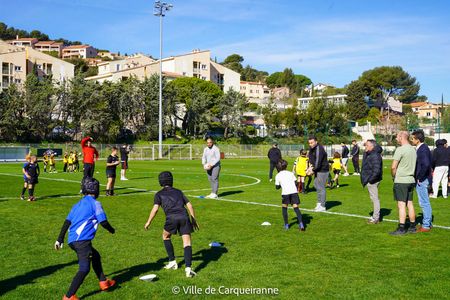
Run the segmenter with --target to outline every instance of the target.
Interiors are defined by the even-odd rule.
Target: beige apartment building
[[[38,74],[41,77],[51,75],[56,84],[74,77],[74,65],[36,50],[29,47],[21,47],[15,46],[0,40],[0,74],[1,78],[0,83],[0,88],[3,89],[14,83],[19,85],[24,83],[28,74],[36,67]]]
[[[411,107],[414,114],[415,114],[420,118],[425,118],[430,119],[437,118],[440,107],[440,105],[427,102],[414,102],[416,103],[411,103]]]
[[[259,82],[240,81],[240,93],[244,95],[251,102],[261,102],[262,100],[266,100],[270,98],[272,93],[271,94],[271,90],[266,84]]]
[[[58,57],[62,57],[62,51],[64,47],[64,45],[62,42],[48,41],[40,41],[34,44],[34,49],[35,49],[42,52],[56,52],[58,53]]]
[[[162,59],[162,67],[163,71],[173,73],[179,74],[186,77],[194,77],[213,82],[219,86],[225,93],[231,88],[236,91],[240,91],[240,74],[217,63],[211,60],[211,54],[209,50],[203,50],[203,51],[196,49],[189,53]]]
[[[298,103],[298,109],[303,110],[307,109],[311,101],[315,99],[323,99],[323,100],[336,105],[343,105],[347,102],[345,100],[347,96],[346,94],[337,94],[339,95],[334,95],[323,97],[309,97],[299,98],[297,99]]]
[[[93,47],[89,45],[71,45],[73,46],[68,46],[63,49],[62,52],[62,58],[64,59],[77,58],[82,58],[84,59],[89,58],[93,58],[97,56],[97,50]]]
[[[38,42],[38,39],[34,38],[19,38],[17,35],[15,40],[11,40],[5,41],[9,44],[14,46],[23,47],[27,46],[28,47],[32,47],[33,49],[34,45]]]

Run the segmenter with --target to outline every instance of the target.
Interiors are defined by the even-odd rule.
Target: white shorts
[[[342,164],[345,166],[347,166],[348,158],[342,158]]]

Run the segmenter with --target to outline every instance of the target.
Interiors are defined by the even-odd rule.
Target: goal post
[[[160,156],[159,153],[159,144],[152,144],[152,160],[160,159],[169,160],[192,160],[192,144],[162,144],[162,151]]]

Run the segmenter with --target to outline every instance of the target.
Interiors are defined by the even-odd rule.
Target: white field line
[[[250,201],[227,199],[221,197],[213,200],[219,201],[237,203],[270,207],[275,207],[279,209],[280,205]],[[316,213],[322,213],[326,214],[344,216],[365,219],[369,219],[369,217],[361,215],[338,212],[327,211],[323,212],[317,212],[313,209],[301,208],[301,210]],[[255,177],[239,174],[228,174],[228,175],[245,177],[255,179],[256,181],[250,184],[227,187],[228,189],[230,188],[243,187],[257,184],[261,182],[261,180]],[[122,187],[122,188],[135,190],[144,192],[140,194],[150,194],[158,192],[148,190],[129,187]],[[79,181],[63,179],[53,178],[41,177],[41,179],[69,182],[79,183]],[[447,230],[450,230],[450,226],[434,225],[433,223],[433,228],[439,228]],[[20,177],[23,177],[23,175],[12,174],[6,173],[0,173],[0,175]],[[397,223],[398,220],[383,218],[383,221]],[[183,192],[193,192],[197,191],[210,190],[208,189],[199,189],[195,190],[187,190]],[[59,198],[80,197],[80,195],[71,195],[69,196],[62,196]],[[18,198],[8,197],[10,198],[0,198],[0,200],[13,200]],[[187,195],[185,196],[196,198],[200,198],[200,195]],[[117,196],[123,197],[124,196],[128,196],[128,194],[118,194]],[[224,187],[220,189],[226,189]]]

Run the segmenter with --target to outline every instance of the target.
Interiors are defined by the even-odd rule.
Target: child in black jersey
[[[175,269],[179,268],[175,259],[174,251],[171,239],[172,234],[176,234],[178,232],[182,237],[184,250],[185,268],[186,277],[192,277],[197,274],[191,269],[192,256],[191,235],[194,229],[199,229],[195,219],[195,214],[192,205],[184,194],[180,190],[173,188],[173,177],[171,172],[166,171],[159,174],[159,182],[163,189],[156,193],[154,199],[154,205],[147,222],[143,227],[147,230],[157,213],[161,205],[166,215],[166,220],[163,231],[163,241],[169,258],[169,262],[165,267],[165,269]]]
[[[106,164],[106,173],[107,179],[106,192],[106,196],[113,196],[114,194],[114,187],[116,175],[116,169],[117,167],[120,163],[119,158],[117,155],[117,147],[112,147],[112,151],[111,155],[108,156]]]

